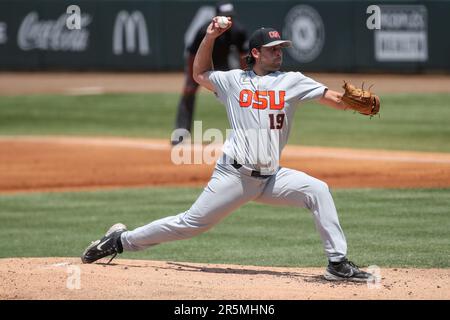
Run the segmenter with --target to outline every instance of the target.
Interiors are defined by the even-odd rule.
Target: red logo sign
[[[275,38],[279,39],[280,37],[280,33],[279,35],[278,31],[270,31],[269,33],[269,37],[271,38]]]
[[[246,108],[250,106],[255,109],[265,109],[268,107],[272,110],[282,110],[285,105],[285,91],[275,91],[271,90],[267,91],[256,91],[254,92],[245,88],[244,90],[241,90],[239,102],[241,107]]]

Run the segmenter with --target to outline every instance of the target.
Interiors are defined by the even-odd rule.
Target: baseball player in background
[[[175,145],[181,142],[191,133],[196,95],[199,85],[193,78],[193,66],[195,55],[207,31],[209,22],[198,29],[193,42],[187,47],[187,54],[185,62],[185,81],[182,95],[179,100],[175,124],[175,130],[171,140],[171,144]],[[245,56],[248,50],[248,38],[246,30],[240,22],[235,19],[236,13],[233,4],[227,1],[221,1],[216,4],[216,16],[231,16],[233,19],[233,26],[216,39],[212,55],[212,59],[215,70],[225,71],[230,70],[230,55],[235,54],[239,55],[239,61],[241,68],[245,68]]]
[[[250,38],[247,70],[212,71],[212,51],[217,38],[231,27],[231,19],[226,27],[219,27],[219,17],[214,17],[208,28],[195,57],[193,68],[194,79],[201,85],[214,93],[225,106],[233,132],[227,139],[223,148],[223,155],[218,159],[210,181],[191,208],[177,215],[160,219],[129,232],[124,225],[119,223],[111,227],[103,238],[94,242],[86,249],[81,258],[85,264],[113,254],[111,260],[120,252],[141,250],[165,242],[190,238],[208,230],[232,212],[250,200],[273,205],[287,205],[307,208],[311,212],[323,243],[324,250],[329,262],[324,275],[327,280],[369,281],[371,274],[363,271],[347,259],[347,242],[340,224],[332,196],[326,183],[304,173],[279,166],[279,158],[288,138],[296,106],[300,103],[313,99],[325,105],[342,110],[347,108],[340,93],[332,90],[299,72],[280,72],[283,55],[282,49],[291,46],[291,41],[281,39],[280,34],[273,28],[261,28],[254,32]]]

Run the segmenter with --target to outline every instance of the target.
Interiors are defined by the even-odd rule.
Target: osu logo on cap
[[[271,31],[268,33],[270,38],[280,38],[280,36],[278,32],[279,31]]]

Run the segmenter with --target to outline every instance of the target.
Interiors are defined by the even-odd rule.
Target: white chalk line
[[[105,91],[104,87],[100,86],[84,86],[86,87],[81,87],[69,88],[65,90],[65,94],[68,95],[74,96],[91,95],[99,95],[105,93]]]
[[[61,263],[57,263],[42,265],[37,267],[37,269],[47,269],[62,268],[66,268],[72,265],[72,263],[70,262],[59,262]]]

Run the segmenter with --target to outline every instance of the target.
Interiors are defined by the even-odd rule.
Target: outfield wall
[[[92,0],[88,1],[64,0],[0,0],[0,70],[121,70],[178,71],[183,69],[183,58],[185,45],[193,36],[195,29],[214,14],[214,2],[204,1],[156,1]],[[375,3],[369,1],[235,1],[238,18],[250,32],[261,26],[272,26],[282,31],[285,36],[293,40],[295,46],[285,54],[285,68],[308,71],[375,72],[401,72],[450,71],[450,43],[445,32],[450,15],[450,1],[376,1],[380,12],[375,9],[367,13],[367,8]],[[77,5],[80,9],[79,16],[77,11],[67,10],[70,5]],[[377,25],[377,16],[381,24]]]

